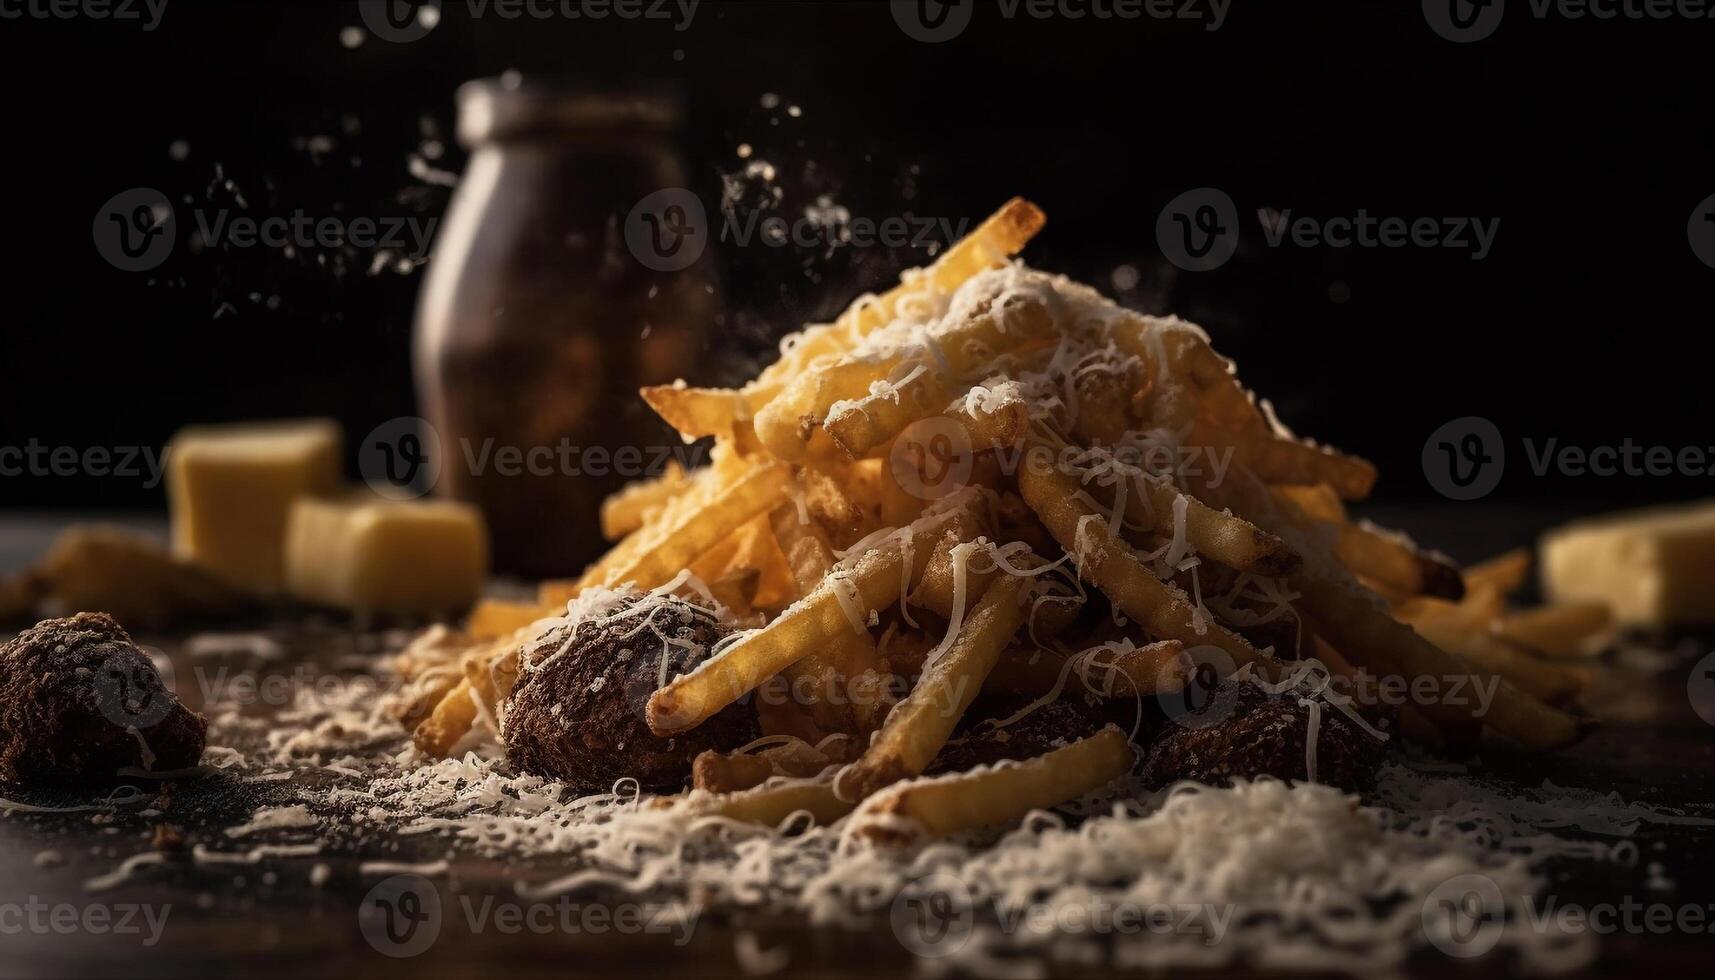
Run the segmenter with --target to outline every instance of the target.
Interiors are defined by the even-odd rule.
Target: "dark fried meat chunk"
[[[206,744],[206,719],[185,707],[164,683],[154,663],[117,622],[102,613],[80,613],[70,618],[42,621],[0,648],[0,780],[36,785],[77,786],[111,783],[123,768],[171,770],[197,766]]]
[[[1095,734],[1104,728],[1108,722],[1103,716],[1080,701],[1062,699],[1048,702],[1005,728],[996,730],[986,725],[978,725],[962,736],[948,742],[925,771],[925,775],[935,775],[965,770],[1002,761],[1018,761],[1036,757],[1054,749]],[[1005,718],[1013,712],[990,717]]]
[[[1150,748],[1144,770],[1145,781],[1157,787],[1186,779],[1218,786],[1239,779],[1267,776],[1294,781],[1307,780],[1307,750],[1310,710],[1296,694],[1270,695],[1248,681],[1228,681],[1200,708],[1169,724]],[[1385,743],[1359,727],[1340,710],[1324,703],[1320,710],[1316,750],[1317,781],[1355,792],[1370,784],[1385,754]]]
[[[538,641],[542,669],[523,669],[503,711],[503,737],[510,761],[523,771],[559,780],[585,792],[607,791],[621,778],[634,777],[645,790],[674,791],[688,784],[694,757],[706,750],[728,751],[755,740],[760,734],[753,705],[747,699],[729,706],[691,731],[667,738],[655,736],[646,725],[645,705],[660,683],[662,657],[667,659],[667,679],[700,665],[726,632],[708,611],[677,599],[650,596],[651,611],[625,616],[640,600],[625,598],[608,616],[561,628]],[[550,660],[569,638],[572,642],[564,654]]]

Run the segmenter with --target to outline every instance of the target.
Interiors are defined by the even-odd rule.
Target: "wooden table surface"
[[[191,840],[223,841],[222,829],[241,823],[259,806],[290,800],[291,785],[244,783],[216,776],[177,783],[161,814],[150,816],[131,808],[111,814],[0,814],[0,976],[186,977],[199,975],[428,976],[736,975],[741,972],[733,946],[737,928],[755,933],[758,946],[788,953],[787,976],[896,975],[918,965],[882,920],[870,930],[810,930],[797,920],[729,921],[706,914],[681,945],[674,934],[503,934],[492,929],[443,928],[430,953],[406,960],[384,957],[364,937],[357,910],[376,879],[357,873],[363,860],[420,860],[442,856],[446,847],[428,838],[352,839],[311,860],[295,859],[254,867],[157,869],[120,889],[91,895],[82,884],[148,847],[155,825],[169,822]],[[1656,672],[1610,668],[1591,707],[1605,724],[1573,750],[1542,758],[1491,745],[1482,754],[1482,775],[1531,787],[1543,782],[1616,791],[1624,800],[1673,807],[1715,803],[1715,731],[1693,711],[1686,691],[1692,663],[1715,645],[1707,636],[1676,638],[1684,656]],[[1644,858],[1636,866],[1570,864],[1555,876],[1554,891],[1566,903],[1618,902],[1622,896],[1677,906],[1700,905],[1715,919],[1715,833],[1705,827],[1645,824],[1634,837]],[[1707,933],[1677,932],[1604,936],[1600,962],[1582,976],[1701,972],[1715,949]],[[1476,551],[1449,550],[1464,560],[1528,539],[1529,529],[1510,516],[1477,522],[1461,510],[1457,522],[1436,514],[1392,515],[1427,540],[1467,540]],[[170,910],[158,941],[51,927],[51,915],[82,915],[92,906],[120,903]],[[461,860],[436,887],[447,904],[507,894],[518,869],[479,860]],[[325,669],[349,665],[352,652],[375,647],[374,638],[335,625],[287,641],[292,654]],[[63,520],[38,517],[0,518],[0,569],[19,567],[41,551]],[[1498,957],[1460,963],[1429,953],[1414,960],[1410,972],[1422,976],[1502,976],[1512,968]],[[4,917],[7,905],[42,909],[50,928],[11,930]],[[0,797],[39,803],[69,802],[0,783]],[[1650,888],[1647,864],[1660,861],[1671,888]],[[180,658],[177,636],[143,638]],[[321,887],[310,882],[309,869],[327,863],[332,877]],[[64,863],[41,866],[37,855],[57,851]],[[159,523],[147,518],[128,524],[159,530]]]

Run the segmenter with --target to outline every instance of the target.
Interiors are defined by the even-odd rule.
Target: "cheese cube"
[[[180,431],[170,443],[167,475],[175,553],[237,585],[263,594],[278,592],[284,585],[284,534],[290,507],[300,496],[336,493],[341,481],[343,436],[337,423],[327,419],[192,427]]]
[[[291,596],[302,601],[364,614],[403,615],[462,612],[480,597],[486,583],[489,555],[488,536],[479,511],[469,505],[453,502],[388,499],[363,489],[334,499],[300,499],[292,508],[286,540],[287,582]]]
[[[1548,533],[1542,540],[1542,583],[1547,597],[1554,601],[1601,601],[1610,605],[1618,621],[1634,625],[1667,626],[1715,622],[1715,499],[1692,505],[1631,512],[1574,524]]]

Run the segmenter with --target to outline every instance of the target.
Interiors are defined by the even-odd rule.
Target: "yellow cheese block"
[[[352,492],[335,499],[300,499],[292,508],[286,540],[287,581],[290,594],[301,601],[365,614],[408,615],[463,612],[480,597],[486,581],[489,556],[488,535],[478,510],[462,503],[418,500],[393,501],[366,490]]]
[[[1573,524],[1546,534],[1542,542],[1542,584],[1547,597],[1554,602],[1595,601],[1607,603],[1620,623],[1660,626],[1715,622],[1715,499],[1691,505],[1630,512]]]
[[[341,481],[343,436],[338,424],[328,419],[185,428],[174,437],[169,449],[167,480],[176,553],[239,586],[264,594],[278,592],[284,585],[284,534],[290,507],[299,497],[336,493]]]

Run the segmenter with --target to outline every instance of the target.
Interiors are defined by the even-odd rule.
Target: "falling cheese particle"
[[[335,499],[301,498],[292,508],[286,538],[287,581],[290,594],[301,601],[365,614],[406,615],[463,612],[480,597],[486,580],[489,553],[487,533],[479,512],[466,504],[444,501],[396,501],[365,491],[355,491]]]
[[[1715,622],[1715,499],[1691,505],[1631,512],[1573,524],[1546,534],[1542,542],[1542,580],[1545,593],[1553,602],[1592,601],[1609,604],[1617,620],[1632,625],[1677,625]]]
[[[341,479],[342,434],[337,424],[326,419],[186,428],[173,437],[168,456],[168,488],[172,512],[174,548],[179,555],[238,585],[260,593],[276,593],[284,586],[284,532],[291,505],[300,497],[335,493]]]

